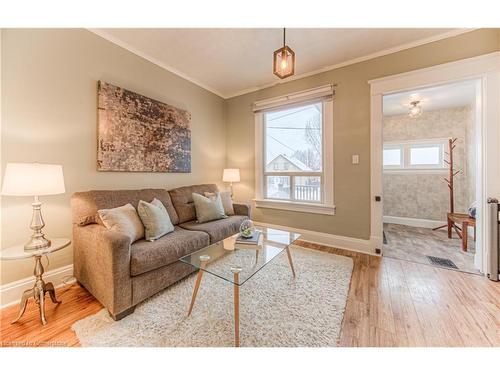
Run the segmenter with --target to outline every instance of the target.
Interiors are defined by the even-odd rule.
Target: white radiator
[[[500,243],[499,239],[500,227],[500,206],[497,199],[489,198],[488,203],[490,222],[491,227],[490,230],[490,247],[487,262],[487,275],[490,280],[497,281],[499,280],[500,263]]]

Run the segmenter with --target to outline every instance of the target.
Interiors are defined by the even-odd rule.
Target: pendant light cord
[[[283,28],[283,46],[287,45],[286,44],[286,28]]]

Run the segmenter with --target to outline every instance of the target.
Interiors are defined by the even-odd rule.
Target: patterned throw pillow
[[[140,200],[138,204],[138,212],[145,229],[145,238],[149,241],[153,241],[169,233],[174,231],[174,227],[166,209],[162,202],[155,197],[150,203]]]
[[[197,220],[198,223],[202,223],[219,219],[226,218],[226,217],[220,196],[220,194],[218,193],[211,197],[206,197],[196,193],[192,193],[192,196],[195,207]]]
[[[123,206],[110,209],[104,209],[98,210],[98,214],[102,222],[106,228],[120,232],[127,236],[134,242],[144,237],[144,227],[139,217],[135,208],[130,203]]]

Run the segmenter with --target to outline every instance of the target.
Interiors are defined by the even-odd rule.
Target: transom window
[[[318,202],[323,202],[323,106],[321,101],[313,104],[299,105],[264,113],[264,152],[264,188],[265,198],[270,199],[293,201]]]
[[[447,139],[433,139],[429,140],[419,140],[399,142],[390,142],[384,143],[383,158],[383,166],[385,170],[403,170],[432,169],[437,170],[445,168],[444,161],[444,151],[447,143]]]

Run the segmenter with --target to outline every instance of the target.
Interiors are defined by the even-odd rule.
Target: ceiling
[[[235,96],[273,85],[283,81],[272,74],[272,52],[281,47],[283,41],[282,29],[248,29],[92,29],[91,31],[149,60],[158,65],[211,91],[224,98]],[[291,79],[319,72],[441,39],[467,31],[463,29],[286,29],[287,43],[296,53],[296,74]]]
[[[384,96],[383,101],[383,112],[384,116],[388,116],[399,115],[408,113],[409,103],[413,100],[420,100],[420,104],[424,112],[426,111],[470,105],[475,102],[476,92],[476,81],[470,80],[422,89],[403,92]]]

